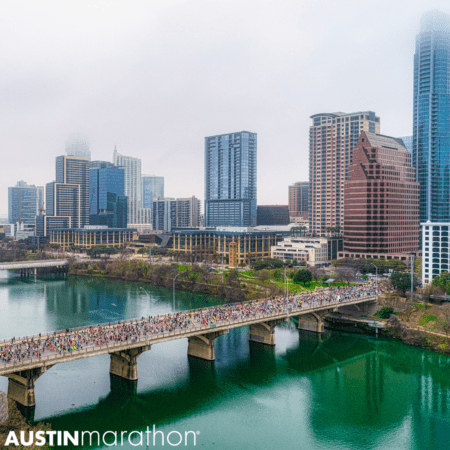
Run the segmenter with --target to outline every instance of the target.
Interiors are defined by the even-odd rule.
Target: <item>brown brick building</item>
[[[306,220],[308,219],[309,199],[309,182],[297,182],[289,186],[289,213],[290,217],[301,217]]]
[[[353,151],[353,161],[349,168],[348,180],[344,184],[344,252],[339,256],[356,258],[367,256],[386,259],[396,258],[407,259],[408,253],[419,253],[419,183],[415,182],[415,172],[411,165],[411,155],[399,139],[368,132],[362,132]]]
[[[309,215],[310,231],[313,236],[323,236],[328,234],[328,229],[332,227],[339,227],[342,232],[344,217],[344,183],[348,178],[348,170],[352,162],[352,151],[358,140],[360,133],[364,131],[380,133],[380,118],[370,111],[347,114],[340,112],[311,115],[313,122],[310,128],[309,145],[309,166],[310,195]]]

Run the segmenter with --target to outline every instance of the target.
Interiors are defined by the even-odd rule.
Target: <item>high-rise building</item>
[[[402,140],[368,132],[362,132],[353,152],[353,161],[349,168],[348,180],[344,184],[344,257],[361,258],[367,256],[387,259],[388,255],[401,259],[409,259],[409,253],[418,253],[419,247],[418,199],[419,193],[419,185],[415,180],[415,171],[411,164],[411,155],[404,146]]]
[[[114,149],[113,159],[114,165],[122,167],[125,171],[125,196],[127,197],[128,205],[128,223],[131,224],[147,223],[146,220],[151,220],[151,216],[146,214],[142,211],[143,207],[142,202],[142,190],[141,167],[141,160],[138,158],[122,155],[118,153],[116,147]]]
[[[413,149],[413,137],[412,135],[410,136],[404,136],[399,138],[397,138],[402,140],[405,147],[412,155]]]
[[[58,156],[56,159],[56,181],[46,184],[46,220],[40,219],[39,228],[45,234],[42,235],[48,236],[48,230],[54,226],[59,226],[62,222],[69,223],[69,227],[82,228],[89,224],[89,159],[84,157],[68,156]]]
[[[89,177],[89,221],[90,225],[106,225],[111,228],[127,228],[127,199],[124,194],[125,190],[125,172],[122,167],[118,167],[109,162],[101,161],[90,162]]]
[[[309,190],[310,182],[297,182],[289,186],[289,214],[291,218],[297,217],[308,218],[309,200]]]
[[[66,156],[74,156],[86,158],[91,159],[91,153],[89,147],[89,143],[86,137],[78,133],[70,134],[66,142]]]
[[[290,217],[289,210],[287,205],[257,205],[257,225],[288,225],[290,222]]]
[[[10,223],[15,224],[19,223],[20,224],[34,225],[36,216],[43,210],[44,204],[44,188],[39,186],[29,185],[23,181],[18,181],[15,187],[8,187],[8,219]]]
[[[256,226],[257,220],[257,134],[245,131],[215,136],[205,137],[205,219],[207,227],[222,226],[232,226],[247,227]]]
[[[153,200],[156,198],[164,198],[164,177],[157,176],[153,175],[142,175],[142,191],[143,207],[151,209],[152,208]]]
[[[414,60],[414,103],[413,138],[413,165],[416,171],[416,179],[420,184],[420,222],[450,222],[450,66],[450,16],[438,11],[431,11],[422,15],[420,31],[416,37],[416,46]]]
[[[62,183],[66,185],[78,185],[80,198],[79,203],[79,213],[78,226],[81,228],[89,224],[89,161],[87,157],[65,156],[58,156],[56,159],[56,183]]]
[[[200,200],[194,196],[190,198],[184,198],[174,199],[170,198],[154,199],[152,210],[153,222],[153,229],[170,232],[175,228],[187,228],[198,227],[200,224]]]
[[[342,112],[311,115],[313,123],[310,129],[310,161],[309,174],[310,182],[309,205],[309,214],[310,232],[314,235],[326,235],[330,229],[334,228],[334,233],[338,228],[342,231],[344,210],[344,183],[348,176],[348,169],[352,161],[352,151],[358,140],[360,133],[364,131],[375,133],[380,133],[380,119],[371,111],[347,114]]]

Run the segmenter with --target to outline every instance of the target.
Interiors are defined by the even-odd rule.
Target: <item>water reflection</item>
[[[351,448],[407,448],[424,449],[447,448],[450,437],[450,357],[407,346],[392,340],[333,332],[317,335],[297,330],[292,320],[276,328],[276,348],[248,342],[248,327],[233,330],[216,340],[216,361],[212,363],[188,357],[186,339],[155,345],[139,358],[139,381],[136,388],[109,376],[109,359],[107,355],[55,366],[36,382],[37,409],[36,417],[50,422],[55,430],[141,430],[152,426],[202,430],[202,444],[215,450],[240,449],[304,448],[320,449]],[[134,284],[94,279],[70,278],[66,280],[18,282],[14,280],[0,280],[0,338],[19,334],[17,330],[42,329],[50,330],[167,312],[172,309],[171,291]],[[177,292],[177,309],[188,309],[216,303],[221,300]],[[5,390],[6,384],[2,378],[0,388]]]

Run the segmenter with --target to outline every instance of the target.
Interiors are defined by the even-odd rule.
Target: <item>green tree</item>
[[[441,274],[437,276],[433,279],[432,285],[435,286],[439,287],[445,291],[448,295],[450,292],[450,273],[448,272],[441,272]]]
[[[307,269],[299,269],[295,274],[293,280],[296,283],[303,283],[307,285],[309,285],[310,284],[312,280],[312,276],[311,272]]]
[[[407,290],[410,289],[411,283],[411,275],[407,273],[400,273],[399,272],[391,274],[390,279],[392,284],[395,289],[404,295],[405,295]],[[414,291],[417,286],[417,281],[415,277],[414,276],[413,285]]]

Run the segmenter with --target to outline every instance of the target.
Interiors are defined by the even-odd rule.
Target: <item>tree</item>
[[[325,275],[325,271],[323,269],[316,266],[311,266],[309,269],[315,281],[318,281],[318,279],[323,277]]]
[[[350,285],[350,282],[355,281],[357,271],[352,267],[344,266],[340,266],[336,268],[336,275],[339,281],[346,282]]]
[[[411,274],[405,273],[401,273],[397,272],[390,275],[390,280],[394,288],[403,295],[405,295],[407,290],[410,289],[411,283]],[[413,289],[417,288],[418,282],[414,276],[413,283]]]
[[[310,271],[306,269],[299,269],[295,274],[293,280],[296,283],[303,283],[307,285],[311,284],[312,279],[312,275]]]
[[[269,271],[267,270],[260,270],[258,274],[258,279],[263,282],[270,279],[271,277],[271,275]]]
[[[440,323],[441,328],[445,333],[448,339],[450,332],[450,305],[446,304],[442,309],[443,319]]]
[[[431,300],[432,298],[443,295],[445,292],[440,286],[436,286],[432,284],[428,284],[430,285],[427,285],[421,289],[420,288],[420,293],[422,297],[422,300],[427,302]]]
[[[447,294],[450,294],[450,273],[448,272],[441,272],[441,274],[437,276],[433,279],[432,285],[435,286],[439,287],[444,290]]]

